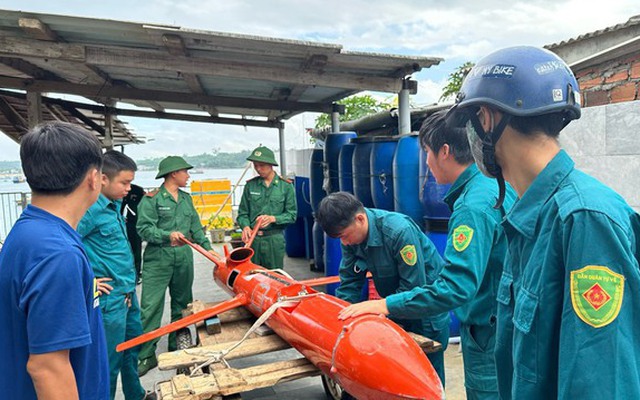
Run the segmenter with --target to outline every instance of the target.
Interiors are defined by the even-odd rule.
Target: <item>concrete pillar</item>
[[[280,172],[282,176],[286,176],[286,157],[285,148],[284,127],[285,127],[283,122],[280,122],[278,126],[279,137],[280,155]]]
[[[41,93],[28,91],[26,95],[27,106],[28,116],[28,124],[30,129],[43,121],[42,112],[42,98]]]

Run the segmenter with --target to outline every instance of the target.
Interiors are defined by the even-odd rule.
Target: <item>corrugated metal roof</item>
[[[93,133],[104,145],[105,139],[105,115],[89,110],[79,110],[70,103],[62,100],[42,97],[42,118],[43,122],[54,121],[68,122],[80,125]],[[28,106],[25,94],[8,91],[0,89],[0,130],[17,143],[20,141],[20,137],[28,131]],[[114,117],[112,133],[112,145],[122,145],[144,143],[144,138],[138,136],[126,127],[126,123]]]
[[[110,98],[152,108],[160,113],[167,109],[204,110],[213,116],[228,114],[263,121],[277,121],[305,111],[330,112],[332,102],[363,90],[398,92],[402,86],[402,79],[420,70],[440,63],[443,59],[435,57],[407,56],[346,51],[340,45],[188,29],[177,26],[148,24],[17,11],[0,10],[0,87],[38,91],[76,94],[101,102]]]
[[[602,35],[619,31],[635,26],[640,25],[640,15],[637,15],[630,18],[627,22],[619,24],[602,29],[580,35],[578,37],[555,43],[544,46],[546,48],[553,51],[555,48],[559,47],[576,42],[597,37]]]

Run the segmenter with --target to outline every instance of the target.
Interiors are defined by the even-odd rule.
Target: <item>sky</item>
[[[1,8],[6,9],[180,26],[184,28],[236,33],[339,44],[346,50],[440,57],[446,60],[439,65],[412,75],[418,82],[418,94],[411,98],[412,105],[421,106],[437,102],[449,74],[466,61],[475,62],[493,50],[514,45],[547,45],[628,21],[630,17],[640,14],[640,2],[636,0],[613,0],[597,5],[579,0],[534,0],[509,2],[493,0],[396,0],[305,1],[295,0],[168,0],[91,2],[84,0],[3,0]],[[146,144],[126,147],[125,152],[137,159],[175,154],[186,155],[200,154],[215,149],[232,152],[253,148],[260,144],[278,148],[277,129],[258,128],[122,117],[135,132],[149,140]],[[306,113],[285,121],[286,149],[310,147],[305,128],[313,127],[317,114]],[[19,160],[19,146],[4,135],[0,135],[0,160]],[[395,95],[375,93],[381,100]]]

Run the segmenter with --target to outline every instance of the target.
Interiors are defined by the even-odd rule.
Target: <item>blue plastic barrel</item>
[[[407,135],[399,138],[393,160],[393,174],[394,210],[410,217],[420,226],[422,226],[423,220],[423,206],[420,197],[419,183],[420,157],[420,145],[418,135]]]
[[[330,133],[326,136],[324,150],[324,167],[326,171],[325,176],[329,178],[329,184],[327,192],[330,193],[336,192],[340,190],[339,185],[339,156],[341,148],[350,141],[350,139],[357,137],[355,132],[337,132],[335,133]]]
[[[342,146],[340,151],[338,164],[339,180],[339,185],[340,191],[348,192],[352,194],[354,193],[353,188],[353,155],[356,145],[353,143],[347,143]]]
[[[312,215],[311,201],[310,194],[310,178],[308,177],[296,176],[294,182],[295,192],[296,196],[297,210],[297,217],[302,218],[307,217]]]
[[[325,266],[326,276],[337,276],[339,273],[339,269],[342,257],[341,242],[339,238],[332,238],[325,234],[324,237],[324,246],[325,258],[324,262]],[[339,284],[331,284],[327,286],[326,293],[334,295]]]
[[[447,219],[450,217],[451,213],[447,205],[443,200],[451,185],[449,184],[437,184],[434,176],[428,169],[426,162],[426,152],[421,151],[420,172],[419,184],[421,193],[421,199],[423,206],[424,214],[425,218],[432,219]]]
[[[317,210],[321,201],[326,195],[326,193],[323,188],[323,148],[315,148],[312,152],[310,160],[310,189],[311,207],[313,211]]]
[[[320,225],[317,221],[314,221],[312,229],[313,247],[313,256],[314,262],[311,269],[313,271],[323,272],[325,270],[324,253],[324,232]]]
[[[285,243],[285,250],[288,257],[297,258],[306,256],[307,250],[305,240],[306,233],[305,230],[305,218],[298,217],[294,223],[287,226],[284,231]]]
[[[393,160],[397,145],[397,137],[376,137],[371,152],[370,164],[371,174],[371,190],[373,202],[376,208],[390,211],[394,210],[393,166]]]
[[[450,311],[450,330],[449,334],[450,338],[455,337],[459,337],[460,335],[460,322],[453,311]]]
[[[444,257],[445,250],[447,241],[447,231],[430,230],[432,231],[427,231],[427,235],[429,239],[433,242],[439,254]]]
[[[374,207],[371,190],[371,174],[370,159],[373,146],[373,138],[369,137],[359,137],[351,140],[351,143],[355,144],[352,163],[353,181],[353,187],[354,195],[362,202],[365,207]]]

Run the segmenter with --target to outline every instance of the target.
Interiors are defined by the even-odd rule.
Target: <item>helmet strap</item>
[[[481,124],[477,115],[473,115],[469,118],[476,132],[481,137],[483,148],[483,162],[487,172],[497,179],[499,188],[499,195],[493,208],[498,209],[502,206],[506,192],[506,186],[502,170],[496,159],[495,150],[495,145],[500,138],[511,118],[510,114],[503,114],[503,117],[497,126],[493,127],[493,123],[491,124],[493,129],[488,132],[485,131]]]

